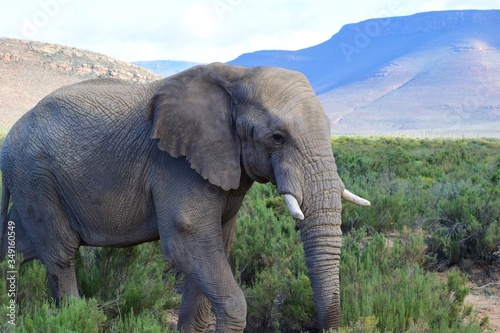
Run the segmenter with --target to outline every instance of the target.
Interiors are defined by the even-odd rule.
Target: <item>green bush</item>
[[[37,260],[21,266],[19,272],[17,301],[22,315],[29,315],[34,314],[35,310],[40,307],[45,303],[51,300],[51,292],[48,286],[45,267]]]
[[[45,302],[40,306],[35,309],[33,315],[22,317],[16,331],[20,333],[29,332],[73,332],[78,333],[82,332],[89,333],[97,333],[102,331],[106,324],[106,316],[98,308],[97,301],[93,299],[87,301],[83,299],[73,299],[64,301],[62,307],[57,309],[51,304]]]
[[[331,140],[339,172],[347,188],[368,198],[372,203],[372,207],[368,208],[345,204],[342,212],[344,232],[354,228],[367,227],[377,231],[400,230],[403,226],[424,228],[431,236],[429,240],[429,253],[435,255],[435,268],[443,268],[461,263],[464,258],[476,261],[492,262],[494,252],[500,248],[500,141],[483,139],[477,140],[425,140],[394,138],[356,138],[341,137]]]
[[[66,301],[59,309],[55,309],[47,283],[45,267],[37,260],[22,265],[19,270],[17,288],[16,332],[130,332],[130,327],[144,328],[136,332],[155,332],[170,327],[166,313],[168,309],[178,309],[180,305],[180,295],[174,290],[175,274],[165,269],[165,263],[160,251],[159,246],[156,242],[143,244],[132,248],[119,249],[82,247],[77,258],[77,271],[80,293],[85,299]],[[5,280],[2,278],[0,285],[0,301],[4,304],[8,304],[9,298],[5,291]],[[5,276],[7,269],[6,260],[0,267],[1,276]],[[6,307],[2,307],[0,314],[6,319]],[[40,326],[40,330],[33,329]]]
[[[110,302],[115,306],[109,307],[109,311],[116,311],[115,316],[119,313],[129,313],[131,309],[136,314],[152,308],[159,302],[167,308],[179,307],[181,298],[172,294],[174,278],[172,274],[163,276],[166,266],[158,242],[141,244],[140,246],[120,249],[104,248],[81,248],[77,260],[77,276],[82,296],[97,298],[105,302]]]
[[[271,185],[254,185],[250,191],[242,207],[237,225],[236,237],[230,259],[237,281],[242,285],[246,296],[248,311],[247,325],[251,331],[289,331],[295,328],[306,327],[314,323],[314,305],[309,281],[299,234],[295,229],[295,221],[291,217],[282,198]]]
[[[468,292],[465,277],[456,271],[449,273],[448,284],[441,283],[435,275],[425,272],[419,264],[423,261],[424,237],[422,233],[407,232],[400,238],[395,239],[392,246],[388,246],[385,236],[378,233],[369,238],[363,229],[352,232],[346,236],[341,259],[341,274],[342,326],[357,327],[360,319],[372,317],[376,319],[376,328],[383,332],[400,332],[415,331],[415,322],[428,328],[428,332],[480,332],[480,326],[474,317],[469,317],[470,313],[464,310],[464,299]],[[364,330],[354,330],[354,332],[364,332]]]
[[[115,322],[112,327],[110,327],[109,331],[114,332],[124,332],[122,333],[130,332],[153,333],[161,333],[176,332],[176,329],[171,327],[167,320],[161,316],[147,312],[137,315],[132,311],[120,321]]]
[[[375,316],[371,316],[369,317],[363,317],[359,319],[358,320],[352,327],[344,327],[339,329],[337,333],[380,333],[380,330],[377,328],[378,320]],[[333,330],[330,330],[330,332],[333,332]],[[422,333],[421,331],[418,333]]]

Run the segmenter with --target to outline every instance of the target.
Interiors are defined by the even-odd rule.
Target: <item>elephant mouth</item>
[[[285,192],[284,197],[287,206],[291,214],[295,219],[300,220],[304,220],[305,217],[295,196]],[[350,202],[362,206],[370,206],[371,204],[369,201],[351,192],[344,188],[341,198],[348,202]]]

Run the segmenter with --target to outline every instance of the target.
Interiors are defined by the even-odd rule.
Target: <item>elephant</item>
[[[49,286],[56,302],[67,296],[79,297],[75,269],[75,256],[80,246],[123,247],[158,240],[165,259],[185,275],[178,325],[179,329],[188,332],[202,332],[214,311],[217,332],[242,332],[246,324],[246,303],[243,292],[235,280],[227,258],[233,242],[238,211],[247,192],[254,182],[275,184],[296,221],[303,244],[320,329],[338,328],[340,320],[339,267],[341,240],[341,198],[362,205],[370,205],[368,201],[346,190],[338,174],[331,146],[330,122],[306,77],[299,72],[275,67],[243,67],[213,63],[194,67],[169,77],[145,84],[128,83],[118,79],[94,79],[59,88],[44,98],[12,127],[5,140],[0,157],[2,175],[1,232],[0,256],[5,258],[7,247],[6,224],[15,221],[17,251],[22,253],[25,261],[37,258],[46,267]]]

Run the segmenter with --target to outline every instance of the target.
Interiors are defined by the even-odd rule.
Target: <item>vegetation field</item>
[[[334,137],[332,145],[339,172],[347,188],[371,201],[372,207],[360,207],[345,203],[342,211],[344,238],[341,261],[342,332],[487,332],[489,318],[478,318],[472,306],[463,302],[469,291],[465,271],[478,262],[484,267],[500,264],[500,141],[483,139],[469,140],[428,140],[395,138]],[[15,328],[8,324],[8,307],[0,307],[0,331],[33,332],[160,332],[173,329],[172,322],[179,305],[182,275],[164,263],[157,242],[124,249],[80,248],[77,271],[82,300],[70,300],[59,309],[54,308],[46,282],[44,269],[37,260],[19,268],[18,290]],[[299,235],[282,199],[271,185],[255,184],[249,193],[240,212],[236,239],[230,258],[235,277],[244,290],[248,305],[248,332],[299,332],[314,331],[315,321],[314,306]],[[0,282],[0,304],[7,305],[9,300],[3,278]],[[446,279],[438,278],[434,271],[447,270]],[[5,264],[1,267],[1,275],[5,276],[7,268]]]

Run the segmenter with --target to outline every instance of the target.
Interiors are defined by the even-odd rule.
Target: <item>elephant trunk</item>
[[[284,195],[286,203],[292,215],[298,220],[297,225],[301,234],[306,262],[313,293],[319,325],[320,329],[337,329],[340,325],[340,254],[342,242],[341,222],[342,198],[358,204],[369,205],[369,202],[349,192],[344,192],[345,188],[337,173],[337,169],[331,147],[329,133],[325,135],[318,131],[311,131],[310,135],[304,138],[302,142],[297,142],[300,164],[295,166],[288,162],[292,158],[274,167],[278,192]]]
[[[303,222],[301,229],[301,236],[303,243],[306,262],[309,271],[309,275],[316,307],[317,316],[320,329],[337,329],[340,325],[340,289],[339,272],[341,240],[340,218],[340,211],[333,212],[323,211],[318,211],[308,216]]]
[[[339,276],[340,254],[342,242],[341,221],[341,212],[342,208],[341,199],[344,190],[344,186],[337,173],[334,159],[329,145],[324,148],[322,156],[310,162],[304,171],[305,179],[305,185],[303,191],[303,199],[301,205],[304,215],[304,220],[298,222],[311,284],[313,292],[320,329],[337,329],[340,325],[340,285]]]

